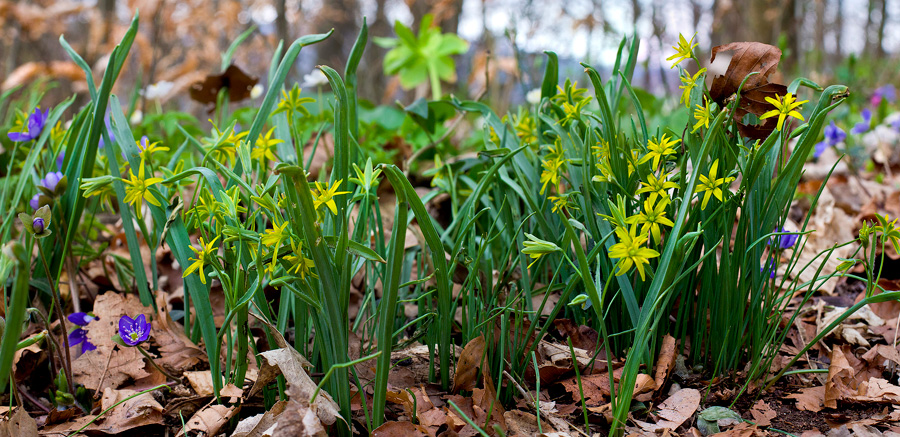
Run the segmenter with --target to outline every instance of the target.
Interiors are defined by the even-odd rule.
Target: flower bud
[[[42,234],[45,228],[45,223],[43,218],[39,217],[35,217],[33,220],[32,224],[32,228],[36,234]]]

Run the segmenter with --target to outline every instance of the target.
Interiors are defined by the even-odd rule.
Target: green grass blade
[[[350,133],[353,138],[358,138],[358,120],[357,69],[362,57],[368,41],[368,31],[367,20],[363,16],[363,22],[358,36],[351,51],[344,73],[344,78],[347,90],[349,101],[349,123]],[[356,156],[351,156],[351,162],[356,162]]]
[[[234,53],[240,44],[241,44],[256,30],[256,26],[253,25],[237,37],[223,54],[222,57],[221,67],[221,71],[225,71],[231,63],[232,58]]]
[[[548,57],[541,87],[541,98],[552,98],[557,92],[557,88],[559,77],[558,57],[556,53],[552,51],[543,51]]]
[[[376,428],[384,422],[384,412],[386,400],[388,378],[391,366],[391,353],[393,341],[394,322],[396,317],[398,288],[401,280],[401,270],[403,263],[408,210],[407,202],[403,191],[397,190],[397,203],[390,243],[388,249],[388,261],[384,282],[383,295],[378,313],[378,349],[381,354],[377,361],[374,390],[373,411],[373,426]]]
[[[382,167],[390,182],[396,192],[404,191],[408,201],[423,234],[430,252],[438,291],[438,313],[439,325],[438,342],[440,357],[440,376],[441,384],[444,390],[449,389],[450,379],[450,352],[452,345],[452,325],[455,312],[452,299],[449,272],[446,260],[446,251],[439,235],[435,228],[430,215],[409,181],[405,178],[399,168],[394,165],[387,165]]]
[[[29,292],[30,266],[29,258],[24,247],[15,240],[6,244],[3,248],[1,256],[8,258],[15,265],[16,275],[12,290],[11,298],[6,311],[6,327],[0,341],[0,393],[4,392],[10,379],[10,372],[25,318]],[[25,240],[31,241],[31,237]]]

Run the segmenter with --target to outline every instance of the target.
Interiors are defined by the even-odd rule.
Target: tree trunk
[[[820,72],[824,66],[826,49],[825,44],[825,32],[826,24],[825,20],[826,0],[816,0],[815,5],[815,36],[814,41],[815,45],[814,56],[814,62],[813,64]]]
[[[387,103],[389,97],[384,95],[384,91],[387,87],[382,61],[387,51],[383,48],[371,42],[375,37],[393,37],[392,25],[386,17],[385,10],[387,0],[377,0],[375,18],[369,21],[369,42],[364,53],[363,60],[364,68],[358,68],[359,83],[368,85],[359,87],[358,91],[360,98],[379,103]]]
[[[278,38],[286,44],[290,44],[291,42],[288,31],[288,26],[286,14],[286,0],[277,0],[276,5],[277,11],[276,26]]]
[[[317,63],[321,65],[327,65],[338,71],[343,71],[351,48],[360,29],[356,19],[356,13],[359,9],[358,0],[328,0],[319,11],[314,20],[316,33],[325,33],[334,27],[335,31],[331,36],[315,46],[317,54]]]
[[[888,18],[887,13],[887,0],[879,0],[880,4],[880,20],[877,34],[876,47],[876,55],[879,59],[885,56],[884,45],[884,36],[886,23]]]

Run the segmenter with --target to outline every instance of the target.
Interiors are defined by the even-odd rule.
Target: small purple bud
[[[32,224],[32,228],[36,234],[41,234],[44,232],[45,228],[45,224],[44,219],[39,217],[35,217]]]

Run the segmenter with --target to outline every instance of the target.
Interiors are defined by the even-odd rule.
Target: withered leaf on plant
[[[220,90],[226,88],[228,89],[228,97],[231,102],[236,102],[249,98],[251,90],[258,82],[258,78],[252,77],[248,75],[238,67],[234,65],[230,65],[223,73],[216,75],[209,75],[203,81],[199,81],[192,84],[189,91],[191,99],[204,104],[215,104]]]
[[[724,75],[714,77],[710,92],[712,99],[721,106],[740,89],[740,101],[732,116],[741,134],[752,139],[765,139],[775,128],[777,123],[771,118],[760,124],[745,124],[742,119],[748,114],[759,116],[775,107],[764,98],[787,94],[787,88],[783,85],[769,82],[769,76],[776,71],[782,52],[777,47],[757,42],[736,42],[718,46],[712,49],[710,62],[714,61],[720,52],[733,52],[733,56]],[[752,73],[758,73],[748,77]]]

